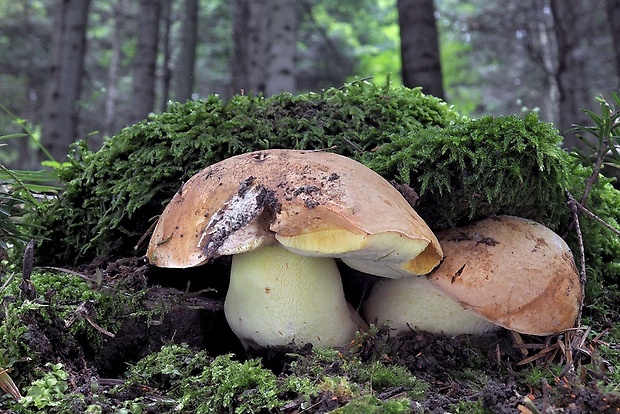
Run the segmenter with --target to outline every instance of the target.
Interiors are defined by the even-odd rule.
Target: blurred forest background
[[[125,126],[165,110],[167,102],[200,99],[214,93],[226,100],[234,94],[263,94],[269,96],[286,90],[293,93],[320,90],[370,76],[374,82],[423,86],[423,92],[441,97],[462,113],[471,116],[509,114],[537,110],[543,120],[553,122],[562,133],[574,123],[589,123],[583,108],[597,109],[596,96],[618,89],[620,82],[620,0],[231,0],[0,0],[0,136],[27,133],[32,137],[10,140],[0,150],[0,162],[13,168],[36,169],[44,159],[63,160],[71,142],[87,137],[93,149]],[[568,148],[580,143],[567,134]],[[46,155],[38,147],[37,140],[50,152]]]

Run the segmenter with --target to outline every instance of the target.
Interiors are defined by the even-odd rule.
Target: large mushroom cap
[[[182,268],[200,265],[216,257],[249,251],[276,240],[285,248],[301,255],[337,257],[356,270],[387,277],[400,277],[406,274],[426,274],[436,266],[442,257],[442,252],[436,237],[398,191],[379,175],[356,161],[331,153],[315,151],[265,150],[236,156],[210,166],[189,179],[172,199],[159,219],[147,251],[147,256],[156,266]]]
[[[546,227],[530,220],[509,216],[497,216],[480,221],[465,227],[451,229],[437,234],[446,256],[445,260],[429,277],[433,284],[472,312],[500,326],[526,334],[543,335],[551,334],[574,326],[581,300],[580,280],[571,251],[563,239]]]

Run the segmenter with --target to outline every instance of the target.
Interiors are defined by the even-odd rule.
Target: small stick
[[[607,137],[605,137],[600,148],[598,150],[597,159],[593,169],[592,174],[587,178],[584,193],[581,200],[581,204],[585,204],[589,196],[591,189],[598,179],[601,170],[603,166],[605,155],[609,148],[609,142]]]
[[[142,235],[134,247],[134,251],[139,249],[142,244],[147,237],[153,232],[155,227],[158,221],[154,221],[149,227],[146,232]]]
[[[578,204],[570,192],[567,189],[566,193],[569,200],[568,203],[571,209],[573,220],[575,227],[578,239],[580,252],[580,268],[579,272],[580,274],[581,296],[581,301],[579,309],[577,321],[579,321],[581,318],[584,303],[585,287],[587,279],[585,260],[585,251],[583,242],[583,238],[580,226],[577,204]]]
[[[65,321],[65,326],[70,327],[75,321],[77,316],[84,318],[93,328],[102,334],[112,338],[116,337],[114,334],[106,330],[97,324],[92,318],[89,313],[87,306],[88,301],[83,301],[74,312],[74,314]]]
[[[0,294],[5,290],[7,286],[8,286],[15,275],[14,273],[11,273],[8,278],[6,282],[0,287]]]
[[[616,234],[620,236],[620,230],[617,229],[606,222],[595,214],[590,211],[580,203],[573,199],[575,206],[578,208],[588,216],[607,228]]]
[[[35,287],[30,278],[32,274],[34,259],[34,250],[36,246],[36,239],[31,239],[27,245],[25,249],[23,261],[22,276],[22,280],[19,287],[22,294],[24,298],[31,300],[36,297],[36,291]]]
[[[361,154],[364,152],[358,145],[354,143],[350,140],[345,137],[341,137],[342,140],[348,145],[356,152],[360,154]]]

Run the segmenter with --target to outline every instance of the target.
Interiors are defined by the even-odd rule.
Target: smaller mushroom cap
[[[206,168],[188,180],[172,199],[160,217],[149,244],[147,256],[155,266],[180,268],[197,266],[219,256],[237,254],[278,242],[289,251],[306,256],[339,258],[355,270],[386,277],[400,277],[411,274],[427,274],[438,264],[442,257],[442,251],[435,235],[396,189],[376,172],[349,158],[328,152],[287,150],[265,150],[232,157]]]
[[[482,220],[465,227],[450,229],[437,234],[445,254],[444,262],[428,277],[434,285],[470,311],[500,326],[525,334],[546,335],[573,327],[578,314],[581,301],[580,278],[571,252],[565,241],[551,230],[543,225],[527,219],[510,216],[498,216]]]

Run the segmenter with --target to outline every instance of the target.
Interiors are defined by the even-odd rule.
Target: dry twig
[[[88,301],[83,301],[78,307],[70,318],[65,321],[65,325],[68,327],[72,325],[78,317],[80,317],[87,321],[94,329],[103,334],[114,339],[115,335],[100,326],[95,322],[91,316],[87,305],[91,303]]]
[[[566,189],[566,193],[568,198],[568,204],[571,210],[573,219],[573,223],[575,227],[579,244],[580,256],[580,267],[579,272],[580,276],[581,296],[581,300],[577,320],[579,324],[581,318],[584,301],[585,291],[585,286],[587,281],[587,277],[585,261],[585,251],[583,241],[583,237],[580,226],[579,219],[579,212],[576,204],[578,204],[570,192]]]

